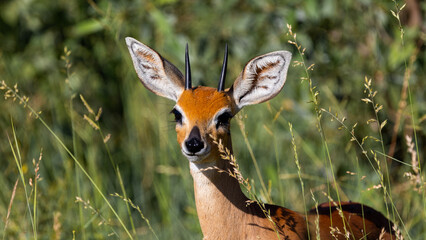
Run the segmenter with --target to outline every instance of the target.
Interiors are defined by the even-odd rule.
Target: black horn
[[[186,44],[185,57],[185,90],[193,88],[192,87],[191,75],[190,64],[188,50],[188,44]]]
[[[221,75],[218,87],[218,90],[219,92],[224,91],[225,80],[226,76],[227,63],[228,55],[228,46],[226,43],[225,50],[224,58],[223,62]]]

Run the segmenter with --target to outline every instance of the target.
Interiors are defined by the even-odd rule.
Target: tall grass
[[[183,67],[183,46],[187,41],[192,49],[194,82],[210,86],[218,79],[221,60],[220,50],[226,41],[230,46],[229,78],[228,87],[250,58],[271,51],[281,49],[294,50],[294,58],[284,90],[273,101],[245,109],[232,127],[234,152],[243,176],[248,177],[259,201],[277,204],[302,212],[330,199],[340,201],[353,200],[374,207],[392,219],[406,239],[426,239],[426,212],[424,160],[425,122],[424,73],[424,39],[419,26],[407,26],[403,16],[410,8],[397,1],[360,2],[326,1],[320,7],[316,1],[290,1],[278,5],[273,1],[261,1],[253,5],[228,1],[180,4],[176,1],[142,1],[123,4],[105,0],[85,3],[40,0],[24,2],[20,5],[10,2],[1,3],[0,26],[0,72],[4,100],[0,100],[0,150],[3,169],[0,178],[2,189],[0,195],[1,235],[3,239],[171,239],[201,239],[193,195],[193,185],[187,162],[176,143],[173,123],[167,114],[174,104],[152,94],[142,87],[133,71],[123,38],[131,35],[152,47],[177,66]],[[286,23],[293,26],[294,38],[286,35]],[[31,159],[38,159],[43,148],[43,159],[34,165]],[[425,13],[424,4],[420,6],[420,13]],[[298,161],[293,160],[296,147]]]

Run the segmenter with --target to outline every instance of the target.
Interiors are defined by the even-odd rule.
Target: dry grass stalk
[[[99,126],[91,119],[85,114],[83,116],[84,120],[86,120],[89,124],[89,125],[93,127],[93,129],[98,130],[99,130]]]
[[[315,197],[313,193],[313,190],[312,189],[310,190],[312,198],[315,204],[316,216],[314,223],[315,223],[316,239],[317,240],[321,240],[320,238],[320,234],[319,219],[318,202]]]
[[[392,227],[392,228],[395,232],[396,239],[399,240],[403,240],[404,238],[400,230],[395,223]]]
[[[30,113],[29,115],[34,117],[40,121],[47,130],[53,135],[56,140],[65,151],[70,155],[73,160],[77,165],[83,172],[108,206],[115,216],[127,234],[130,239],[134,239],[118,214],[114,209],[111,204],[91,177],[86,171],[74,155],[66,146],[64,143],[46,122],[40,117],[42,111],[36,111],[28,104],[29,98],[24,95],[19,95],[19,90],[16,83],[13,88],[9,87],[4,80],[0,82],[0,90],[5,91],[4,95],[5,99],[12,99],[12,101],[20,100],[19,102],[23,107],[28,109]],[[35,222],[36,218],[35,211],[33,216],[31,216],[31,221],[33,228],[34,238],[37,239],[37,231]],[[34,202],[34,206],[33,210],[36,211],[37,201],[37,193],[35,192]],[[68,72],[71,66],[69,63],[66,67]],[[69,56],[71,52],[66,49],[64,51],[68,53],[67,56]],[[26,191],[24,179],[21,175],[24,186],[25,191]],[[27,201],[28,208],[30,212],[30,215],[32,215],[28,202]],[[36,192],[36,183],[32,190]],[[27,192],[25,192],[27,199],[29,199]],[[98,116],[100,116],[101,111],[98,111]],[[12,144],[9,139],[10,146]],[[117,235],[114,230],[113,230],[115,235]],[[37,173],[35,179],[37,180]],[[19,163],[17,167],[20,167]],[[37,183],[37,181],[34,182]]]
[[[111,136],[111,134],[108,134],[104,137],[103,142],[106,143],[110,140]]]
[[[43,153],[42,155],[42,150],[41,150],[38,161],[36,162],[34,158],[32,161],[34,168],[34,174],[35,172],[34,181],[33,178],[29,178],[29,184],[32,188],[33,186],[33,182],[37,182],[42,180],[39,173],[40,169],[40,163],[42,159]]]
[[[252,190],[252,187],[248,178],[244,178],[240,170],[239,164],[237,163],[236,159],[229,149],[224,146],[221,139],[217,140],[211,135],[209,136],[213,138],[213,143],[217,145],[222,159],[229,162],[232,167],[225,170],[217,167],[217,166],[205,168],[204,171],[213,170],[223,173],[225,173],[234,178],[239,182],[241,186],[243,186],[249,195],[251,199],[255,199],[246,201],[247,205],[256,203],[261,209],[265,216],[271,223],[276,234],[278,239],[281,239],[279,233],[278,229],[275,222],[272,218],[268,209],[267,210],[265,204],[260,200]]]
[[[113,194],[110,196],[118,197],[127,203],[129,203],[132,208],[138,211],[138,212],[143,220],[147,223],[148,227],[153,234],[157,240],[159,239],[157,235],[152,227],[148,218],[146,218],[139,206],[133,203],[131,199],[125,197],[120,195],[117,193]]]
[[[108,236],[112,235],[119,236],[112,227],[113,224],[108,221],[101,213],[98,209],[95,208],[91,205],[90,200],[85,201],[80,197],[76,196],[76,198],[75,202],[77,203],[81,203],[83,204],[83,208],[86,209],[90,210],[92,215],[96,215],[100,220],[97,225],[98,226],[106,225],[110,227],[112,231],[112,233],[108,234]]]
[[[347,230],[346,225],[345,223],[348,222],[344,215],[339,202],[334,201],[334,199],[329,195],[325,192],[322,193],[329,199],[329,202],[333,204],[338,212],[339,215],[342,219],[344,231],[344,233],[341,232],[338,228],[330,227],[330,232],[333,237],[337,236],[338,235],[341,235],[345,237],[345,239],[350,239],[351,235],[351,233]],[[338,234],[336,235],[334,234]],[[338,239],[337,237],[336,239]]]
[[[348,239],[344,233],[342,233],[338,227],[334,227],[330,226],[330,233],[333,238],[333,239],[338,240],[340,239],[339,236],[343,236],[347,239]]]
[[[7,213],[6,217],[5,224],[3,232],[3,239],[5,239],[6,233],[6,232],[8,225],[10,217],[12,206],[15,198],[17,186],[19,181],[19,177],[18,177],[14,185],[14,187],[12,191],[11,199],[10,199]]]
[[[53,219],[53,225],[54,235],[54,239],[57,240],[61,239],[62,225],[59,218],[61,217],[61,213],[59,212],[54,212]]]
[[[426,183],[423,179],[419,170],[420,168],[417,156],[417,153],[414,148],[415,146],[414,142],[412,141],[412,137],[406,135],[406,140],[408,149],[407,150],[411,157],[411,162],[412,172],[405,172],[403,175],[409,179],[410,183],[413,187],[414,191],[419,192],[417,193],[422,193],[426,184]]]
[[[0,90],[1,90],[5,91],[4,95],[4,99],[6,100],[10,99],[14,102],[16,102],[16,100],[19,100],[19,104],[26,108],[28,107],[29,97],[28,97],[24,95],[18,95],[19,91],[18,86],[16,83],[13,87],[9,87],[3,79],[0,83]],[[30,107],[29,108],[30,111],[29,116],[33,116],[33,114],[37,120],[41,114],[41,111],[36,112],[35,110]]]
[[[385,234],[386,233],[385,228],[382,228],[381,232],[379,236],[379,240],[384,240]]]
[[[87,102],[83,96],[83,95],[80,94],[80,98],[87,110],[90,114],[95,115],[94,111],[93,110]]]

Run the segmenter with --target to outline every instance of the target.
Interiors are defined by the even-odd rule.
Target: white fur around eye
[[[185,114],[185,113],[179,105],[175,105],[174,108],[175,109],[182,115],[182,124],[178,124],[181,126],[188,124],[188,120]]]
[[[213,120],[210,124],[214,124],[214,125],[217,129],[217,124],[219,123],[220,117],[224,114],[229,113],[232,119],[232,113],[231,109],[230,109],[226,107],[227,108],[224,108],[218,111],[215,116]]]

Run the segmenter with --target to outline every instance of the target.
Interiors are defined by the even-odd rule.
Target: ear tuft
[[[132,59],[134,67],[140,80],[145,87],[158,95],[177,101],[180,95],[183,91],[183,75],[175,66],[162,57],[155,51],[131,37],[126,37],[126,43]]]
[[[291,58],[291,53],[286,51],[277,51],[257,57],[249,61],[240,75],[234,83],[233,88],[233,97],[236,104],[239,109],[247,105],[260,103],[268,100],[274,97],[280,92],[284,85]]]

